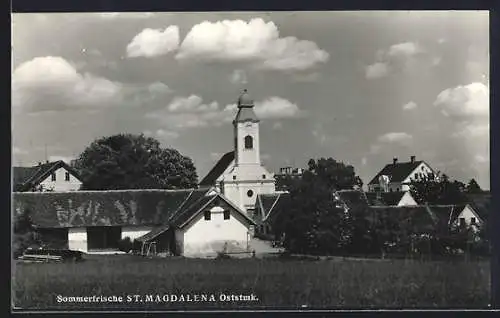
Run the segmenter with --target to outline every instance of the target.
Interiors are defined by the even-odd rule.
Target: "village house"
[[[77,172],[62,160],[53,162],[39,163],[38,165],[30,167],[13,167],[13,190],[18,192],[33,191],[74,191],[79,190],[82,184],[81,178]]]
[[[280,172],[275,174],[275,187],[276,191],[280,191],[280,192],[289,190],[285,181],[289,178],[292,179],[297,179],[303,176],[304,169],[300,168],[295,168],[288,166],[286,167],[282,167],[280,168]]]
[[[392,206],[414,206],[418,204],[409,191],[400,191],[398,192],[365,192],[369,205],[373,206],[377,205]]]
[[[438,176],[431,167],[424,161],[417,161],[415,156],[411,156],[409,162],[398,162],[398,158],[394,158],[392,164],[388,164],[378,173],[375,176],[368,184],[368,192],[405,192],[409,190],[409,185],[412,180],[419,180],[425,178],[434,178]]]
[[[193,189],[189,190],[120,190],[108,191],[36,192],[14,193],[13,205],[16,214],[24,212],[30,213],[33,222],[41,236],[42,241],[60,248],[67,248],[88,253],[107,253],[118,250],[120,240],[128,237],[131,241],[136,240],[143,243],[154,243],[157,253],[162,252],[189,257],[208,257],[215,256],[220,252],[248,252],[249,241],[253,236],[253,220],[247,217],[245,213],[220,193],[214,193],[208,189]]]
[[[270,194],[275,193],[275,184],[274,175],[268,171],[261,163],[260,152],[259,120],[254,111],[254,102],[249,96],[246,89],[240,96],[237,103],[238,111],[233,121],[234,147],[233,151],[224,154],[221,158],[202,180],[199,185],[201,187],[213,187],[241,209],[250,215],[254,213],[257,195],[262,194]]]

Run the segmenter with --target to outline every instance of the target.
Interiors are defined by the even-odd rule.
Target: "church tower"
[[[221,190],[224,195],[244,211],[251,215],[255,209],[256,199],[258,194],[270,194],[275,192],[274,174],[268,172],[261,162],[259,128],[260,122],[254,111],[254,103],[245,88],[239,97],[237,102],[238,110],[233,122],[234,142],[234,160],[231,167],[228,168],[221,179]]]
[[[249,96],[247,90],[245,89],[238,99],[238,113],[233,121],[235,144],[235,165],[254,165],[261,166],[260,158],[259,135],[259,120],[254,111],[254,102]]]

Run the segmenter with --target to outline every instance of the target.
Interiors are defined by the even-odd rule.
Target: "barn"
[[[29,192],[13,194],[14,214],[28,213],[37,229],[43,242],[54,247],[62,247],[89,253],[103,253],[116,252],[121,239],[128,238],[144,243],[154,242],[158,252],[162,252],[189,257],[211,257],[222,251],[231,252],[247,252],[252,234],[254,221],[247,217],[243,211],[232,203],[223,195],[207,189],[192,189],[188,190],[128,190],[61,192]]]

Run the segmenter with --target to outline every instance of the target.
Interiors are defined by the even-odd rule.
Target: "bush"
[[[133,244],[130,238],[129,237],[125,237],[119,241],[118,246],[119,250],[127,253],[132,250],[133,250]]]

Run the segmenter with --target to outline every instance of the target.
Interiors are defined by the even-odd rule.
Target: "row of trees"
[[[348,213],[337,203],[332,195],[334,191],[358,188],[362,186],[362,181],[355,173],[354,168],[330,158],[315,160],[310,160],[302,178],[290,178],[286,179],[291,198],[289,207],[277,216],[273,224],[275,235],[283,238],[283,244],[286,250],[293,253],[316,254],[383,254],[392,252],[400,254],[412,253],[416,250],[427,253],[438,254],[448,254],[458,250],[479,250],[486,253],[489,249],[484,228],[476,235],[467,227],[450,229],[447,224],[439,224],[426,228],[417,228],[409,219],[402,215],[388,213],[384,209],[375,213],[362,201],[350,205]],[[418,201],[433,204],[456,204],[466,201],[465,192],[480,188],[473,186],[465,186],[444,176],[437,181],[426,180],[416,181],[411,186],[412,193],[417,197]]]

